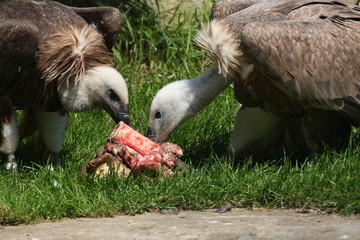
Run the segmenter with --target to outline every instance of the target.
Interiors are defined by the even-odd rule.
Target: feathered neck
[[[233,82],[233,78],[228,77],[224,77],[223,75],[218,73],[217,68],[213,65],[204,73],[200,76],[196,78],[188,80],[183,80],[182,87],[185,93],[183,94],[185,102],[188,102],[189,106],[187,113],[187,115],[184,120],[190,118],[196,114],[209,104],[222,92]]]
[[[96,30],[89,26],[78,27],[68,24],[51,34],[39,44],[37,55],[37,68],[40,72],[46,84],[57,81],[57,86],[65,83],[67,84],[73,80],[76,87],[78,81],[83,78],[86,70],[95,66],[106,64],[111,64],[112,59],[111,54],[104,43],[103,38]]]

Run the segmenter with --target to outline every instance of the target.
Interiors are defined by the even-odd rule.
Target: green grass
[[[133,214],[169,208],[199,210],[212,208],[219,204],[229,203],[237,207],[251,208],[255,207],[315,209],[320,211],[335,212],[347,215],[360,212],[360,162],[359,133],[354,132],[352,145],[341,154],[328,152],[318,158],[318,163],[311,165],[294,163],[286,159],[261,163],[248,159],[238,165],[231,161],[225,161],[220,157],[226,148],[229,135],[233,126],[232,121],[238,105],[234,98],[231,86],[212,103],[195,117],[182,125],[173,133],[169,141],[179,144],[185,150],[183,160],[190,165],[189,171],[170,178],[156,177],[148,179],[133,175],[126,179],[106,178],[100,181],[96,181],[89,177],[79,180],[77,170],[102,147],[114,126],[113,122],[105,112],[98,110],[85,113],[71,114],[71,121],[66,136],[64,148],[61,154],[62,168],[52,172],[35,165],[21,169],[18,174],[12,174],[0,169],[0,224],[18,224],[65,218],[112,216],[116,214]],[[129,87],[132,121],[132,126],[145,135],[149,108],[152,98],[161,87],[174,80],[198,76],[207,67],[208,63],[203,53],[193,46],[192,39],[201,22],[208,18],[205,13],[183,17],[180,12],[171,20],[173,24],[166,27],[160,24],[149,27],[146,14],[136,19],[137,23],[133,24],[131,16],[127,16],[117,45],[114,49],[116,66],[126,79]],[[21,143],[17,156],[24,162],[28,162],[33,140],[29,139]],[[152,20],[158,21],[160,15],[155,12]],[[54,180],[59,184],[55,187]]]

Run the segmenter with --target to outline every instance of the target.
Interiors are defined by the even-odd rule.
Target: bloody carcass
[[[133,171],[139,172],[141,170],[146,170],[159,172],[166,176],[173,174],[173,169],[177,166],[183,168],[185,165],[180,159],[183,155],[182,149],[178,145],[171,143],[167,143],[159,144],[152,141],[127,125],[123,122],[120,122],[114,129],[108,138],[107,143],[100,149],[92,160],[88,161],[80,171],[81,174],[88,173],[93,174],[99,178],[112,174],[117,177],[126,177]]]

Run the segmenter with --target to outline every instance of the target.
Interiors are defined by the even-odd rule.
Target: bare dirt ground
[[[179,239],[183,240],[194,239],[220,240],[234,239],[251,240],[266,239],[320,239],[328,240],[335,239],[360,239],[360,216],[344,217],[335,214],[303,213],[291,210],[257,210],[231,209],[233,210],[220,214],[211,209],[203,212],[185,211],[179,213],[161,214],[152,213],[132,216],[118,216],[111,218],[102,218],[94,219],[86,218],[74,219],[28,225],[0,227],[0,240],[78,240],[83,239],[90,240],[97,239],[108,240],[123,239],[136,240],[151,239],[162,240]]]

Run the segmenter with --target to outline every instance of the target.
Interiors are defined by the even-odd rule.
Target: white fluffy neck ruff
[[[53,32],[39,44],[37,54],[37,68],[42,74],[42,78],[48,83],[56,81],[59,85],[60,82],[68,84],[70,80],[75,82],[75,84],[82,79],[87,69],[90,69],[101,64],[111,64],[112,58],[103,40],[103,37],[94,29],[90,26],[85,26],[81,27],[68,23]]]
[[[240,48],[239,40],[237,38],[230,30],[226,23],[217,20],[213,20],[208,26],[203,26],[194,39],[195,43],[206,52],[209,58],[217,67],[219,74],[226,76],[233,74],[239,71],[241,67],[241,63],[240,59],[243,54]]]
[[[84,76],[76,85],[69,83],[69,85],[62,83],[58,88],[58,95],[61,103],[66,110],[72,112],[81,112],[91,110],[103,106],[104,102],[104,96],[106,88],[112,88],[120,97],[124,104],[128,104],[128,93],[127,89],[126,84],[121,74],[111,67],[105,66],[98,66],[93,68],[89,69],[85,72]]]

